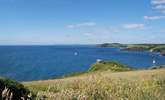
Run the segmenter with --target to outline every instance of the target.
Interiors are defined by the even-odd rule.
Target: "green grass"
[[[87,74],[87,72],[73,72],[75,73],[71,73],[60,77],[55,78],[57,79],[61,79],[69,77],[78,76],[85,74]]]
[[[165,69],[159,69],[155,70],[147,70],[137,71],[119,72],[105,71],[97,72],[99,71],[86,74],[79,76],[70,77],[62,79],[49,80],[41,81],[28,82],[22,83],[27,87],[32,91],[35,92],[37,97],[36,99],[46,97],[46,100],[165,100],[165,94],[164,96],[165,90]]]
[[[106,70],[110,71],[115,72],[127,71],[129,71],[133,70],[133,69],[127,66],[114,61],[99,61],[101,62],[96,62],[96,63],[91,65],[88,71],[84,72],[77,72],[62,76],[63,77],[58,77],[58,79],[70,77],[77,76],[79,76],[91,73],[92,72],[93,72],[108,71]]]
[[[128,49],[133,50],[143,50],[147,51],[160,52],[165,51],[165,45],[161,44],[162,45],[158,44],[157,45],[155,44],[156,45],[152,44],[154,45],[150,44],[151,45],[143,44],[137,44],[133,45],[128,45],[128,47],[126,49],[130,50]]]
[[[122,48],[122,50],[138,51],[147,51],[158,52],[162,54],[163,55],[165,55],[165,44],[126,44],[112,43],[103,43],[105,44],[100,44],[99,47],[113,47]]]
[[[111,61],[101,61],[99,62],[98,62],[92,65],[88,71],[88,72],[103,71],[107,71],[107,70],[115,72],[126,71],[128,71],[133,70],[131,68],[125,65],[121,64],[117,62]]]
[[[151,49],[155,52],[160,52],[165,51],[165,46],[158,46],[154,48]]]

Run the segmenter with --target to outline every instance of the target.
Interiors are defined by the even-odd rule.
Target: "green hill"
[[[117,62],[111,61],[99,61],[101,62],[96,62],[96,63],[92,65],[88,71],[88,72],[103,71],[107,71],[107,70],[115,72],[125,71],[129,71],[132,69],[127,66],[122,64],[121,64]]]
[[[113,43],[106,43],[102,44],[96,46],[98,47],[107,47],[111,48],[115,47],[118,48],[122,48],[122,50],[133,51],[147,51],[154,52],[158,52],[162,55],[165,56],[165,44],[127,44]]]
[[[116,48],[114,47],[118,48],[123,47],[127,47],[127,45],[118,43],[104,43],[102,44],[98,44],[97,47],[111,47]]]

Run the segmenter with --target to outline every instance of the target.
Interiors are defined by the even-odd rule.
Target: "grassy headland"
[[[126,44],[114,43],[106,43],[102,44],[98,44],[97,47],[113,47],[116,48],[114,47],[118,48],[123,47],[127,47],[127,45]]]
[[[92,73],[93,71],[93,73],[96,72],[102,72],[106,71],[115,72],[130,71],[134,69],[130,67],[122,64],[118,62],[112,61],[100,61],[98,62],[97,62],[91,65],[91,67],[87,70],[89,71],[83,72],[77,72],[65,75],[61,77],[58,77],[58,79],[70,77],[76,76],[80,76],[86,74]]]
[[[111,61],[100,61],[98,62],[94,63],[96,64],[91,65],[91,66],[88,71],[89,72],[104,71],[121,72],[122,71],[128,71],[133,70],[131,68],[125,65],[121,64],[117,62]]]
[[[161,55],[165,56],[165,44],[127,44],[113,43],[103,43],[105,44],[96,45],[99,47],[115,47],[122,48],[122,50],[133,51],[144,51],[157,52],[161,53]]]

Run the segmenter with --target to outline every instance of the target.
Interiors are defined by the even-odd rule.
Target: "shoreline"
[[[146,51],[149,52],[158,53],[163,56],[165,56],[165,44],[127,44],[113,43],[103,43],[105,44],[101,44],[97,45],[97,47],[108,48],[120,48],[120,50],[127,51],[138,51],[142,52]]]

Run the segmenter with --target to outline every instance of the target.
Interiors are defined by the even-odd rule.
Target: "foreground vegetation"
[[[48,100],[165,100],[165,94],[164,96],[165,90],[165,69],[158,69],[156,70],[136,71],[122,72],[110,73],[109,71],[92,73],[88,75],[85,75],[76,77],[72,77],[64,79],[51,80],[43,81],[25,82],[24,85],[34,92],[36,93],[37,98],[45,98]]]
[[[30,98],[28,96],[28,94],[30,94],[30,91],[21,84],[15,81],[10,80],[5,78],[0,78],[0,100],[21,100]]]
[[[146,70],[132,71],[131,72],[132,69],[126,67],[126,66],[119,64],[115,62],[108,62],[103,61],[99,62],[96,62],[98,63],[92,65],[88,72],[77,76],[68,77],[61,79],[48,80],[42,81],[24,82],[23,84],[32,91],[36,95],[36,99],[55,100],[165,100],[165,94],[164,96],[165,90],[165,69]]]

